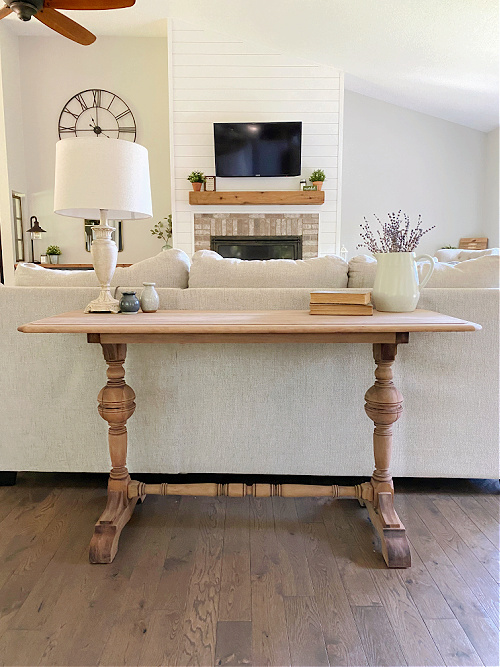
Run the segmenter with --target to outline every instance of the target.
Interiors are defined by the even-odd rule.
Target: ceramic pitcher
[[[411,312],[415,310],[420,296],[419,290],[426,285],[434,270],[434,258],[424,254],[416,257],[414,252],[394,252],[392,253],[373,253],[378,263],[372,295],[373,304],[378,311],[393,312]],[[429,269],[419,285],[419,280],[416,263],[421,260],[427,260],[431,263]]]

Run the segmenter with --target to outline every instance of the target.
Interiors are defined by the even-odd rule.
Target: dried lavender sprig
[[[357,248],[367,247],[372,253],[389,252],[412,252],[418,244],[422,236],[435,228],[435,225],[425,230],[421,228],[422,218],[420,214],[416,225],[412,230],[410,227],[410,219],[408,215],[404,213],[401,219],[402,210],[398,210],[397,216],[394,212],[388,214],[389,219],[389,223],[384,223],[374,214],[375,217],[381,229],[377,229],[375,237],[366,218],[364,217],[365,224],[360,224],[361,230],[360,235],[363,242],[357,245]]]

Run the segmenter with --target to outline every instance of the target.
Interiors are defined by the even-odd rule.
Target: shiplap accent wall
[[[239,41],[230,36],[212,32],[175,20],[169,26],[170,142],[171,148],[172,202],[174,222],[174,245],[190,254],[193,250],[193,213],[229,212],[230,206],[189,206],[188,194],[192,187],[186,178],[192,170],[200,170],[209,175],[215,174],[213,138],[213,122],[303,121],[302,154],[302,176],[287,178],[217,178],[217,190],[298,190],[301,178],[307,178],[315,168],[323,168],[326,174],[324,186],[326,202],[321,206],[237,206],[230,209],[238,213],[255,211],[274,213],[319,212],[320,218],[319,254],[339,252],[339,183],[341,151],[343,93],[343,74],[338,70],[279,53],[260,45]]]

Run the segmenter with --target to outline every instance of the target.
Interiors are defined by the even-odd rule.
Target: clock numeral
[[[124,117],[125,116],[131,113],[132,112],[128,109],[127,109],[115,117],[115,118],[117,121]]]
[[[82,111],[84,111],[88,109],[88,107],[82,95],[83,94],[77,94],[75,97],[75,98],[80,104],[82,108]]]
[[[136,128],[134,127],[119,127],[118,130],[121,133],[132,133],[136,132]]]
[[[101,90],[95,89],[96,90],[92,90],[93,100],[93,106],[96,107],[100,107],[101,105]]]
[[[79,116],[80,115],[76,114],[68,109],[68,107],[65,107],[63,110],[63,112],[70,114],[72,116],[77,120]]]
[[[72,127],[60,127],[59,130],[60,133],[76,133],[76,125]]]
[[[114,93],[110,102],[107,107],[107,110],[109,110],[113,102],[116,97],[116,96]]]

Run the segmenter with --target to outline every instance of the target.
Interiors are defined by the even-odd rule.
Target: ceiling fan
[[[58,33],[82,45],[91,45],[96,39],[95,35],[68,17],[57,11],[58,9],[69,10],[104,10],[130,7],[135,4],[135,0],[11,0],[5,1],[5,5],[0,11],[0,20],[14,12],[23,21],[27,21],[34,17]]]

